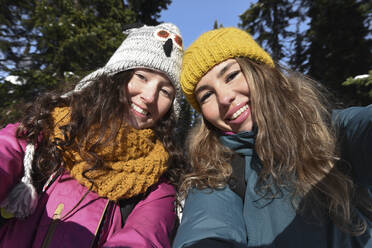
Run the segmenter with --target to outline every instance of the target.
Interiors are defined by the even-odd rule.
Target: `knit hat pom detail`
[[[38,200],[38,196],[36,191],[33,185],[23,182],[18,183],[12,190],[7,198],[2,202],[1,207],[5,209],[7,212],[12,213],[15,217],[20,218],[25,218],[33,214],[37,206]]]
[[[25,218],[30,215],[34,213],[38,203],[38,195],[35,188],[32,184],[31,177],[32,163],[35,150],[35,146],[31,144],[27,144],[24,159],[24,175],[21,180],[11,191],[8,195],[6,199],[0,204],[0,207],[5,209],[7,212],[11,213],[16,217],[21,218]]]

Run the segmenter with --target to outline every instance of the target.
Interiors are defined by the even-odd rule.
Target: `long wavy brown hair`
[[[255,191],[263,197],[275,198],[282,187],[292,189],[292,204],[299,211],[310,211],[316,216],[320,217],[327,213],[334,222],[344,231],[357,235],[363,233],[367,227],[365,221],[357,218],[351,203],[355,201],[355,192],[352,180],[339,165],[339,159],[337,155],[337,140],[331,124],[330,106],[325,96],[326,91],[321,90],[316,82],[299,73],[288,70],[277,65],[273,68],[266,65],[253,62],[247,58],[236,58],[249,85],[251,103],[252,117],[258,130],[255,141],[255,150],[262,164]],[[200,189],[207,188],[223,188],[228,183],[232,173],[232,168],[229,162],[233,152],[221,144],[218,138],[222,133],[203,118],[200,124],[191,131],[188,141],[188,151],[192,172],[185,175],[180,190],[181,198],[186,196],[188,190],[193,187]],[[371,202],[356,205],[362,205],[371,211]]]
[[[33,163],[32,181],[39,192],[52,174],[62,172],[65,163],[62,156],[62,150],[70,148],[74,148],[79,154],[91,167],[83,173],[105,166],[104,160],[97,154],[98,150],[113,141],[124,123],[126,111],[125,106],[126,98],[124,87],[133,75],[133,70],[128,70],[110,77],[103,75],[95,80],[83,90],[65,98],[58,93],[48,93],[39,98],[26,109],[26,114],[17,131],[17,136],[37,146]],[[164,175],[168,181],[178,188],[179,178],[186,166],[183,154],[172,137],[175,127],[175,116],[171,109],[152,129],[163,144],[170,156],[168,169]],[[49,138],[54,128],[51,114],[55,107],[63,107],[65,106],[71,107],[71,115],[70,122],[60,128],[64,136],[63,140]],[[90,142],[95,139],[95,143]]]

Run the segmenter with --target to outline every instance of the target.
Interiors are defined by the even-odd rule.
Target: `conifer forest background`
[[[0,21],[0,128],[8,123],[19,121],[25,104],[31,102],[39,95],[47,91],[67,91],[83,76],[104,65],[125,37],[122,32],[125,25],[139,22],[148,25],[158,24],[161,11],[167,9],[172,0],[1,0]],[[372,1],[363,0],[258,0],[251,4],[247,4],[247,10],[239,16],[240,22],[236,25],[252,34],[257,41],[268,51],[275,60],[292,69],[302,72],[323,84],[334,96],[334,102],[340,106],[363,105],[372,104]],[[178,128],[179,141],[183,143],[188,131],[198,116],[184,100],[181,105],[183,109]],[[211,28],[220,26],[217,19]],[[17,84],[10,82],[12,77],[17,79]]]

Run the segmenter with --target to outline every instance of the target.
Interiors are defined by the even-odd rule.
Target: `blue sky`
[[[257,2],[253,0],[172,0],[172,3],[169,5],[167,10],[161,12],[160,22],[171,22],[177,25],[180,29],[184,44],[184,48],[186,48],[203,33],[212,29],[215,20],[216,20],[225,27],[234,26],[236,27],[240,21],[239,17],[244,11],[248,9],[251,3]]]

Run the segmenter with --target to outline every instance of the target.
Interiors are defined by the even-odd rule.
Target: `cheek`
[[[163,101],[159,101],[158,105],[159,115],[159,119],[163,117],[169,110],[171,107],[172,103],[173,102],[167,99],[165,101],[163,98]]]
[[[250,96],[250,88],[248,83],[245,79],[244,77],[244,80],[241,84],[243,88],[244,93],[245,91],[246,96]]]
[[[203,117],[211,123],[211,124],[216,125],[216,123],[220,118],[220,117],[219,111],[217,105],[213,104],[204,104],[201,108],[202,113]]]
[[[129,96],[133,95],[135,91],[135,87],[133,83],[132,82],[128,82],[128,84],[126,86],[126,90],[127,96]]]
[[[128,96],[133,96],[137,95],[141,93],[141,89],[143,89],[143,85],[140,84],[136,79],[132,77],[132,78],[126,85],[126,92]]]

